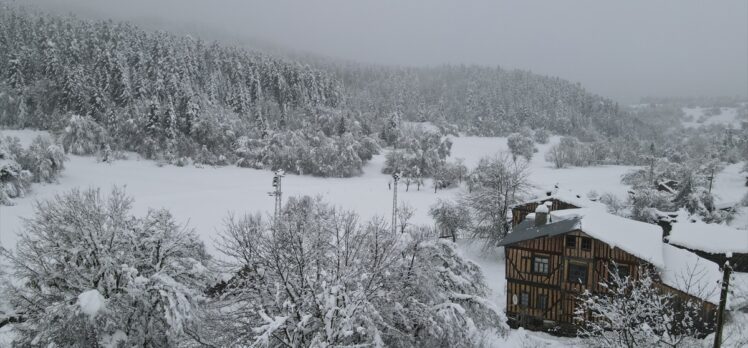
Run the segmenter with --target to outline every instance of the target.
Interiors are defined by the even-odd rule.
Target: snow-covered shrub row
[[[331,177],[348,177],[359,174],[364,163],[372,158],[379,150],[379,146],[374,139],[364,136],[357,140],[352,134],[347,132],[339,136],[328,137],[321,131],[316,133],[300,131],[289,131],[269,134],[265,139],[254,139],[247,137],[240,137],[235,152],[237,165],[245,167],[260,168],[282,169],[289,172]]]
[[[59,174],[64,168],[65,155],[60,147],[52,142],[48,137],[38,136],[33,140],[28,149],[23,148],[18,138],[10,137],[0,138],[0,205],[13,205],[13,198],[22,197],[28,192],[32,183],[47,182],[54,182]]]
[[[191,335],[213,346],[247,345],[308,347],[313,346],[354,346],[393,347],[433,346],[476,347],[485,333],[504,333],[503,315],[486,300],[487,289],[478,267],[457,254],[454,244],[437,238],[432,230],[425,228],[408,228],[405,233],[394,232],[379,218],[362,223],[356,214],[339,210],[310,197],[291,198],[282,211],[280,221],[265,221],[259,214],[230,219],[219,243],[221,251],[231,259],[233,278],[210,290],[214,298]]]
[[[212,281],[212,273],[207,268],[209,259],[204,247],[192,230],[178,226],[167,210],[152,210],[142,217],[131,216],[131,200],[115,188],[105,197],[99,190],[72,191],[36,205],[36,212],[27,222],[15,251],[0,249],[3,265],[10,264],[9,274],[15,281],[3,281],[2,295],[23,320],[13,326],[16,346],[75,347],[94,346],[120,340],[127,346],[142,346],[157,347],[178,346],[184,339],[183,326],[192,319],[203,300],[203,291]]]

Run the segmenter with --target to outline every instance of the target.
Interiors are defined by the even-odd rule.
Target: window
[[[533,273],[547,275],[549,272],[549,258],[545,256],[534,256],[533,258],[532,269]]]
[[[529,300],[530,298],[529,293],[525,292],[522,292],[520,296],[520,306],[525,307],[529,307]]]
[[[547,309],[548,297],[549,296],[541,294],[537,296],[536,307],[537,309],[541,309],[543,310]]]
[[[613,282],[613,275],[617,273],[619,277],[623,279],[624,278],[628,277],[630,274],[630,270],[628,265],[614,264],[610,264],[609,271],[608,280],[609,282]]]
[[[586,264],[576,263],[570,263],[568,269],[568,282],[584,284],[588,283],[587,282],[587,270],[588,268]]]
[[[565,241],[566,239],[566,247],[571,248],[575,248],[576,246],[576,236],[571,235],[567,235]]]
[[[581,243],[581,249],[584,250],[588,251],[591,250],[592,246],[592,242],[591,238],[583,237],[582,236]]]

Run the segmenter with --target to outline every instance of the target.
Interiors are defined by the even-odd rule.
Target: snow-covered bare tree
[[[473,218],[475,237],[486,238],[488,243],[498,243],[508,233],[510,226],[508,220],[508,215],[512,205],[518,203],[529,188],[528,175],[528,163],[523,160],[513,160],[510,155],[503,153],[492,157],[487,157],[480,160],[477,166],[470,175],[470,192],[464,195],[462,199],[465,205],[470,208]]]
[[[15,343],[19,346],[94,346],[114,341],[127,346],[158,347],[175,346],[183,339],[182,330],[203,298],[202,293],[211,280],[211,274],[206,267],[209,257],[193,231],[177,225],[167,210],[152,210],[140,218],[130,215],[131,201],[121,190],[113,189],[106,198],[97,190],[74,190],[47,201],[37,203],[35,213],[27,222],[15,251],[0,250],[10,266],[10,274],[16,281],[3,285],[2,294],[24,321],[15,325]]]
[[[579,335],[591,339],[584,341],[592,347],[678,347],[682,344],[699,336],[699,326],[706,323],[699,323],[701,306],[694,300],[685,300],[676,296],[671,292],[663,290],[662,285],[658,283],[649,268],[642,266],[638,268],[638,278],[633,279],[627,274],[618,273],[615,263],[609,269],[609,279],[601,284],[605,292],[599,294],[593,293],[587,290],[578,297],[575,319],[580,323]],[[698,277],[698,272],[684,277]]]
[[[507,142],[509,148],[511,152],[514,159],[520,156],[524,157],[528,162],[532,157],[535,150],[534,145],[533,139],[530,137],[520,133],[513,133],[508,137]]]
[[[406,229],[411,225],[410,221],[413,217],[415,213],[415,208],[406,202],[402,201],[398,206],[397,213],[397,220],[399,225],[399,229],[401,233],[405,233]]]
[[[190,326],[190,333],[200,345],[227,346],[311,347],[343,346],[400,347],[425,346],[445,346],[466,347],[479,346],[486,333],[504,329],[499,312],[485,299],[486,289],[479,268],[458,255],[451,243],[438,240],[430,229],[410,228],[404,233],[394,233],[380,218],[361,223],[356,214],[335,209],[317,199],[292,197],[285,205],[280,222],[270,224],[257,215],[229,219],[219,241],[219,249],[231,259],[227,266],[234,276],[209,291],[215,299],[203,315],[201,325]]]
[[[457,202],[445,201],[440,199],[435,204],[430,207],[429,213],[434,220],[440,232],[440,237],[444,237],[451,238],[453,242],[456,242],[458,233],[467,230],[471,227],[471,217],[469,209],[463,205]]]

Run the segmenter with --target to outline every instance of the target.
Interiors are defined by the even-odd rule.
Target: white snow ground
[[[748,120],[742,120],[738,117],[737,108],[731,107],[721,107],[719,114],[708,116],[706,114],[710,108],[698,107],[689,108],[687,107],[682,109],[686,118],[682,123],[686,128],[696,128],[701,126],[720,125],[730,126],[733,128],[740,128],[742,121],[748,121]]]

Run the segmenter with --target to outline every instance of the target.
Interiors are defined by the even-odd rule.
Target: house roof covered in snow
[[[603,203],[591,200],[584,195],[580,193],[571,190],[555,187],[553,189],[537,191],[535,197],[522,203],[515,205],[516,206],[532,203],[539,203],[553,199],[570,204],[579,208],[586,208],[590,207],[605,208]]]
[[[720,295],[720,282],[722,278],[722,273],[717,263],[701,257],[687,250],[663,243],[662,247],[665,266],[659,268],[659,271],[662,283],[688,294],[714,304],[718,304]]]
[[[660,267],[664,266],[662,247],[662,230],[659,226],[628,219],[611,214],[602,209],[590,208],[581,208],[552,211],[550,222],[540,226],[535,226],[533,219],[529,218],[516,226],[513,231],[504,238],[499,245],[508,245],[527,240],[544,237],[550,237],[578,230],[582,231],[594,238],[604,242],[612,247],[616,247],[627,252],[656,266]]]
[[[553,211],[551,215],[554,221],[565,219],[576,218],[581,219],[581,230],[591,236],[606,243],[612,247],[616,247],[652,264],[659,267],[664,266],[662,247],[662,230],[659,226],[625,218],[611,214],[604,210],[592,208],[582,208]]]
[[[704,251],[710,253],[748,253],[748,231],[734,228],[726,225],[718,224],[709,224],[699,221],[691,222],[690,220],[678,217],[678,223],[673,223],[668,240],[670,244],[676,245],[690,249]]]

